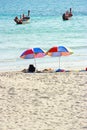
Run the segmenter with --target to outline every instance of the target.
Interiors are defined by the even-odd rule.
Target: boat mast
[[[28,10],[28,17],[30,14],[30,10]]]

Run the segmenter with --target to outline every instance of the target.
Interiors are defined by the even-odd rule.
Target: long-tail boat
[[[28,10],[28,15],[26,16],[23,14],[24,15],[20,16],[20,19],[16,16],[14,20],[16,23],[17,24],[24,24],[29,22],[30,18],[30,10]]]

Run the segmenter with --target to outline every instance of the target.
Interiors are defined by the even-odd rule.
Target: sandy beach
[[[0,130],[87,130],[87,71],[83,71],[85,72],[69,72],[49,73],[33,73],[13,72],[0,72]]]

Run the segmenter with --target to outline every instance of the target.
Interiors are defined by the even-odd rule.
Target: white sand
[[[50,73],[32,73],[12,72],[0,72],[0,130],[87,130],[87,72],[70,72]]]

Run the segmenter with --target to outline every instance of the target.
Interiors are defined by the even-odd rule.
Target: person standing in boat
[[[23,20],[25,17],[24,13],[22,16]]]
[[[67,10],[65,14],[65,16],[68,20],[69,15],[69,11]]]

